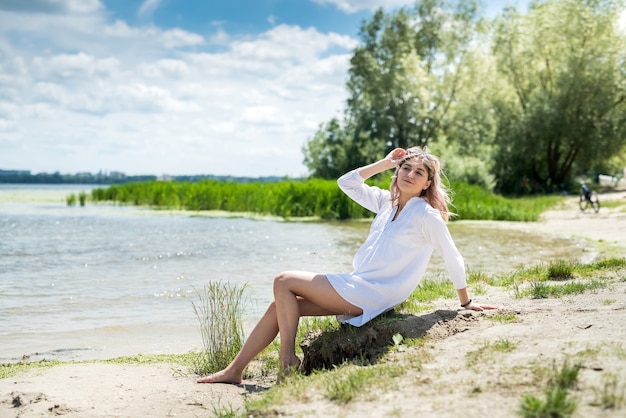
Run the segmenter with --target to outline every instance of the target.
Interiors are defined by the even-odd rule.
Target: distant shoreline
[[[192,175],[128,175],[122,172],[113,171],[109,172],[64,174],[58,172],[52,173],[43,173],[33,174],[27,170],[4,170],[0,169],[0,184],[99,184],[104,185],[154,181],[180,181],[195,182],[205,180],[215,180],[229,182],[276,182],[284,179],[287,177],[271,176],[251,177],[223,175],[212,175],[208,174]]]

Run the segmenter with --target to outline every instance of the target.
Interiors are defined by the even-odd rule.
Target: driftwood
[[[358,360],[368,363],[374,363],[393,346],[393,335],[400,334],[404,338],[417,338],[425,336],[441,339],[468,330],[470,326],[476,323],[479,315],[471,311],[439,310],[420,315],[404,315],[391,312],[384,314],[361,327],[342,325],[336,330],[308,335],[301,344],[303,352],[303,361],[300,369],[306,374],[319,369],[329,369],[348,360]]]

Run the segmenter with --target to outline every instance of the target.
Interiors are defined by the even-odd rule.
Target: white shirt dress
[[[336,291],[347,301],[363,310],[363,314],[357,317],[337,316],[340,321],[356,326],[361,326],[382,313],[387,311],[407,299],[423,278],[434,247],[442,255],[451,280],[456,289],[466,288],[466,272],[463,258],[456,247],[441,214],[420,197],[411,198],[396,219],[392,221],[397,208],[391,206],[390,191],[367,185],[357,171],[353,170],[338,179],[339,187],[353,200],[376,214],[371,226],[368,237],[356,254],[353,261],[353,271],[349,274],[325,274],[329,281]]]

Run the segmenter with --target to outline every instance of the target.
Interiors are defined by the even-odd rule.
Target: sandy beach
[[[277,406],[276,416],[358,417],[399,416],[476,417],[513,417],[520,400],[529,390],[528,366],[539,359],[560,361],[564,358],[583,358],[578,391],[579,405],[575,417],[626,417],[626,408],[604,410],[594,405],[594,395],[608,372],[617,377],[623,391],[626,383],[626,282],[623,277],[613,287],[560,299],[514,299],[505,291],[489,288],[479,301],[497,305],[501,312],[514,312],[519,320],[510,324],[487,320],[491,312],[460,314],[458,320],[469,324],[459,333],[434,340],[429,347],[432,357],[421,370],[409,372],[397,387],[376,397],[339,405],[321,397],[312,396],[309,401]],[[179,367],[165,364],[128,365],[87,362],[62,365],[47,369],[35,370],[0,380],[0,417],[40,417],[45,416],[88,417],[175,417],[216,416],[222,410],[242,410],[247,399],[253,398],[272,386],[273,382],[245,380],[243,385],[195,384],[196,377]],[[581,213],[577,208],[577,198],[571,197],[565,206],[546,212],[540,221],[532,223],[493,223],[499,228],[512,228],[594,241],[594,248],[607,249],[590,253],[588,257],[626,257],[626,213],[624,207],[602,208],[599,214]],[[503,338],[515,342],[518,347],[505,357],[496,359],[479,368],[467,366],[467,354],[484,343]],[[617,199],[626,201],[626,190],[599,195],[602,202]],[[437,309],[457,309],[456,300],[441,300],[436,303]],[[395,353],[395,361],[403,362],[403,353]],[[594,352],[582,357],[581,352]]]

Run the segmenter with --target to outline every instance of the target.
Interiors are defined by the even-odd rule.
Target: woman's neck
[[[397,202],[398,202],[398,209],[401,210],[404,208],[409,200],[414,197],[418,197],[419,196],[409,195],[400,195]]]

